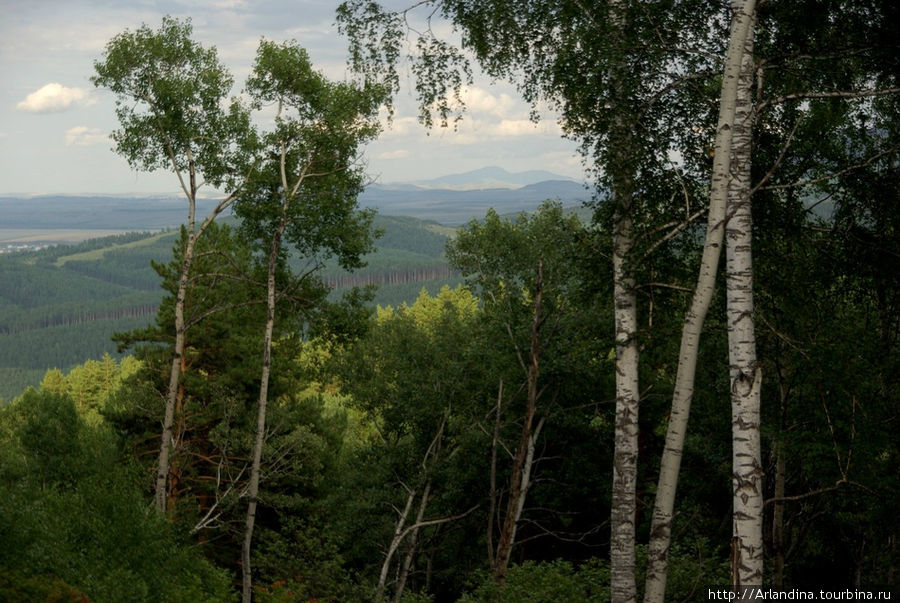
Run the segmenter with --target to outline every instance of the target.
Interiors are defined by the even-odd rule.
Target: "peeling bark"
[[[709,205],[707,232],[696,289],[684,321],[671,411],[661,463],[657,493],[652,519],[644,603],[660,603],[664,600],[668,566],[667,559],[670,543],[674,504],[681,459],[693,392],[701,331],[714,293],[717,269],[724,235],[732,143],[738,84],[746,39],[750,35],[755,7],[755,0],[733,0],[734,11],[721,92]]]
[[[611,76],[612,95],[616,113],[611,134],[614,155],[611,162],[612,194],[616,209],[613,227],[613,285],[615,328],[615,376],[616,398],[610,545],[611,599],[612,603],[633,603],[637,596],[635,577],[635,526],[638,438],[639,384],[638,376],[639,358],[637,335],[637,305],[634,274],[630,257],[633,245],[633,183],[630,130],[627,118],[625,86],[625,5],[619,0],[609,3],[609,20],[613,26],[614,46],[617,54]]]
[[[763,476],[760,435],[760,389],[762,377],[756,354],[753,289],[751,191],[752,140],[754,127],[753,88],[755,68],[753,52],[754,42],[753,30],[754,18],[745,42],[737,93],[732,149],[731,179],[729,183],[726,235],[726,309],[729,350],[729,368],[732,426],[733,541],[732,571],[734,592],[740,592],[743,587],[761,585],[763,574]]]

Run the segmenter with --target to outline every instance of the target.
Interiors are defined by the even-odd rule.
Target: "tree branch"
[[[802,181],[784,184],[764,186],[759,190],[778,190],[790,188],[806,186],[833,179],[850,172],[870,165],[880,158],[895,152],[900,149],[900,145],[893,145],[887,149],[869,157],[863,161],[838,171],[823,176]]]
[[[900,87],[891,87],[891,88],[854,91],[810,92],[801,92],[784,95],[768,99],[759,104],[755,108],[755,112],[759,113],[764,109],[770,106],[786,102],[792,100],[803,100],[829,98],[849,98],[853,99],[888,95],[900,93]]]

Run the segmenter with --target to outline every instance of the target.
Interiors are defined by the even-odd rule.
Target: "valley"
[[[8,401],[29,386],[36,386],[49,368],[66,370],[91,358],[119,355],[111,335],[144,326],[153,320],[163,295],[160,280],[150,263],[169,261],[184,211],[183,202],[177,198],[53,197],[0,198],[0,399]],[[354,287],[376,286],[374,303],[383,306],[411,303],[423,288],[435,295],[443,285],[460,283],[444,258],[444,246],[461,223],[482,217],[489,207],[506,214],[534,210],[544,199],[557,198],[575,206],[581,185],[562,179],[528,184],[528,174],[518,176],[494,169],[455,177],[434,184],[461,188],[427,188],[430,184],[368,187],[360,204],[378,209],[374,226],[382,233],[364,268],[349,274],[330,262],[321,273],[324,282],[333,288],[335,297]],[[476,182],[488,175],[494,185],[525,183],[521,188],[478,189],[464,186],[467,179]],[[208,211],[213,201],[200,201],[199,212]],[[236,225],[234,217],[225,216],[221,222]],[[535,172],[531,178],[547,177],[547,172]]]

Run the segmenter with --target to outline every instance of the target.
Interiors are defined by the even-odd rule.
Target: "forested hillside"
[[[603,602],[737,600],[891,600],[900,576],[900,68],[900,4],[892,1],[649,2],[426,0],[399,12],[371,0],[347,0],[337,10],[337,29],[349,39],[349,75],[335,82],[316,69],[299,43],[261,40],[240,97],[229,97],[235,80],[214,49],[196,41],[191,22],[171,17],[114,35],[94,65],[93,83],[116,97],[115,151],[133,170],[166,171],[181,185],[187,220],[179,231],[138,234],[1,258],[4,361],[27,357],[28,340],[45,346],[38,359],[89,357],[89,335],[116,323],[125,357],[104,356],[46,374],[0,410],[0,600],[185,601]],[[380,216],[358,204],[367,174],[359,155],[381,128],[380,116],[411,83],[425,127],[455,124],[474,68],[511,83],[535,109],[551,105],[566,136],[576,140],[595,195],[578,213],[549,200],[534,211],[505,216],[492,209],[453,232],[435,223]],[[205,185],[226,191],[211,208],[199,202]],[[10,365],[11,377],[36,376],[42,367]],[[459,286],[427,287],[455,277]]]
[[[145,326],[153,320],[163,295],[160,278],[150,262],[165,263],[171,258],[178,234],[174,230],[155,233],[142,232],[94,239],[75,245],[60,245],[39,251],[0,255],[0,399],[10,400],[30,385],[37,385],[46,370],[56,368],[67,370],[89,358],[97,359],[107,353],[119,357],[111,335]],[[366,256],[367,267],[349,274],[335,265],[327,265],[322,272],[323,279],[336,289],[336,295],[351,287],[379,286],[371,304],[394,305],[413,301],[423,287],[435,294],[442,285],[459,282],[444,258],[444,247],[454,229],[408,217],[377,216],[374,226],[383,233],[376,243],[376,250]],[[294,263],[299,267],[304,260],[295,257]]]

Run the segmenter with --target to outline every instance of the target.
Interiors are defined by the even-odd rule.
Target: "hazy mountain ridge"
[[[432,220],[448,225],[460,225],[470,220],[482,217],[491,207],[501,214],[535,210],[540,204],[549,199],[560,201],[564,205],[579,205],[591,198],[591,193],[584,185],[557,175],[557,179],[534,182],[517,188],[506,187],[462,189],[438,188],[422,188],[408,184],[402,186],[373,184],[368,187],[360,197],[361,205],[375,208],[381,213],[392,215],[404,215],[426,220]]]
[[[452,174],[425,180],[419,180],[408,183],[426,189],[432,188],[458,190],[470,190],[504,188],[517,189],[544,181],[559,181],[578,182],[574,179],[544,170],[529,170],[521,172],[510,172],[498,166],[489,166],[482,168],[458,174]]]
[[[426,181],[428,188],[413,183],[371,184],[360,196],[360,206],[376,208],[380,214],[408,216],[455,226],[480,217],[491,207],[502,213],[534,210],[546,199],[556,199],[567,205],[579,204],[591,196],[590,191],[577,181],[550,172],[538,171],[511,173],[498,167],[479,170]],[[0,197],[0,229],[61,229],[154,230],[177,227],[186,220],[186,203],[182,197],[122,197],[76,195],[52,195],[27,197]],[[216,199],[198,199],[197,215],[206,216],[216,204]],[[478,187],[489,180],[497,186]]]
[[[152,230],[176,227],[186,221],[187,208],[185,199],[173,197],[112,197],[80,195],[76,196],[53,195],[29,197],[0,197],[0,229],[96,229],[119,230],[127,229]],[[197,206],[199,215],[207,215],[215,206],[217,201],[212,199],[198,199]]]

